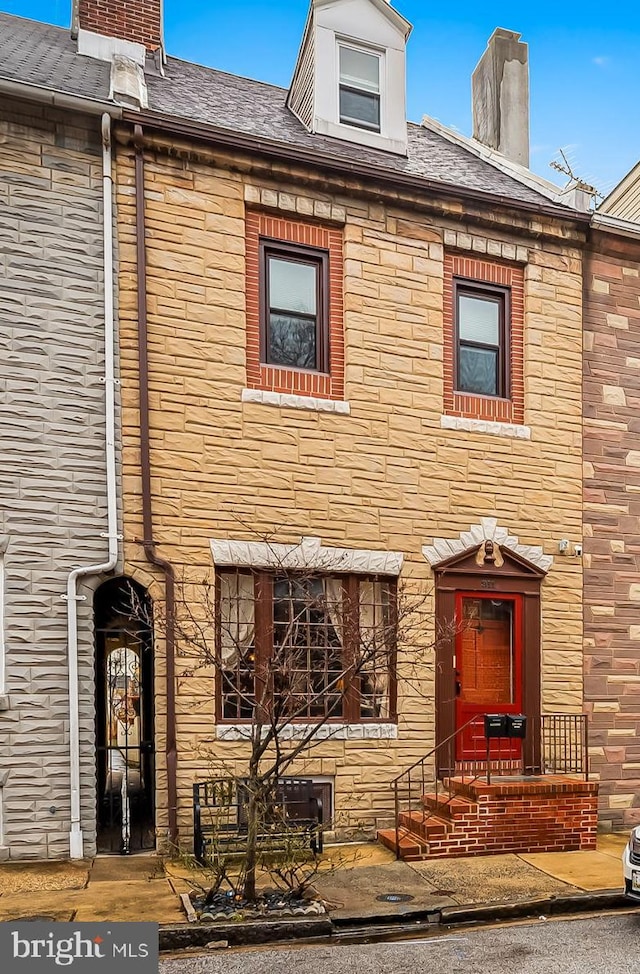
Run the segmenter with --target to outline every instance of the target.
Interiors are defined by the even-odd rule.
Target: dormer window
[[[339,44],[339,113],[340,123],[380,133],[380,94],[381,56],[355,47]]]
[[[286,104],[309,132],[406,156],[408,143],[405,82],[406,42],[412,27],[391,5],[390,0],[311,0],[310,11]]]

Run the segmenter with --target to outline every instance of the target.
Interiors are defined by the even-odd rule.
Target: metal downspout
[[[139,377],[140,451],[143,527],[143,546],[146,558],[152,565],[161,569],[165,578],[165,597],[166,703],[166,743],[165,747],[166,763],[169,837],[172,844],[176,845],[178,840],[177,819],[177,760],[175,698],[175,575],[173,567],[169,561],[157,555],[153,533],[150,454],[149,381],[146,276],[145,217],[144,208],[144,163],[143,130],[137,124],[134,128],[137,271],[138,353]]]
[[[111,117],[106,113],[102,115],[103,177],[103,245],[105,344],[105,452],[106,466],[108,555],[106,561],[72,570],[68,576],[66,597],[67,605],[69,706],[71,823],[70,828],[70,858],[75,859],[83,858],[84,848],[81,820],[78,652],[78,626],[77,603],[87,598],[77,592],[78,579],[87,575],[108,572],[115,568],[118,556],[116,459],[115,452],[115,380],[113,278],[113,217],[112,198]]]

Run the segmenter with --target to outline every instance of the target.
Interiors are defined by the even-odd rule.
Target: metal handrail
[[[421,794],[424,794],[424,785],[425,779],[424,772],[427,762],[446,746],[456,740],[461,733],[481,718],[474,716],[458,728],[451,734],[436,745],[423,757],[419,759],[406,769],[391,782],[394,792],[395,832],[396,859],[400,859],[400,830],[399,819],[400,807],[399,784],[403,777],[407,779],[409,795],[409,807],[411,807],[411,772],[420,766],[421,788]],[[438,776],[436,772],[435,781],[435,787],[436,801],[438,796]],[[449,800],[452,796],[451,788],[449,784]]]
[[[460,733],[473,723],[480,719],[476,716],[472,718],[446,738],[438,743],[434,748],[423,757],[419,759],[406,769],[399,775],[391,781],[391,785],[393,785],[419,765],[428,761],[439,749],[452,740]]]
[[[464,731],[472,725],[481,723],[484,729],[484,716],[474,716],[393,779],[390,784],[394,791],[396,858],[400,859],[400,789],[406,781],[407,799],[409,811],[415,801],[412,795],[412,776],[420,786],[420,798],[425,794],[425,769],[436,756],[449,747],[447,763],[449,770],[447,803],[454,795],[453,779],[459,775],[464,783],[486,778],[488,784],[492,775],[511,775],[518,773],[524,776],[554,774],[581,774],[589,781],[589,759],[588,716],[584,714],[547,714],[528,718],[526,741],[517,752],[509,738],[494,738],[491,743],[487,738],[486,758],[468,760],[456,758],[455,745]],[[437,760],[434,774],[436,807],[440,786]],[[525,767],[525,748],[528,744],[532,764]],[[423,820],[430,816],[423,811]],[[503,741],[509,742],[505,749]]]

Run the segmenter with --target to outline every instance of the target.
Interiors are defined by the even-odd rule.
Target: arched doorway
[[[154,792],[155,788],[153,688],[153,646],[151,626],[151,602],[144,588],[130,578],[122,577],[104,582],[94,595],[94,610],[96,651],[97,852],[127,854],[155,848]]]

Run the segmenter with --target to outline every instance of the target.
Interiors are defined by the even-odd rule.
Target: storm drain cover
[[[393,903],[406,902],[414,900],[414,896],[404,893],[388,893],[386,894],[380,894],[375,898],[379,901]]]

